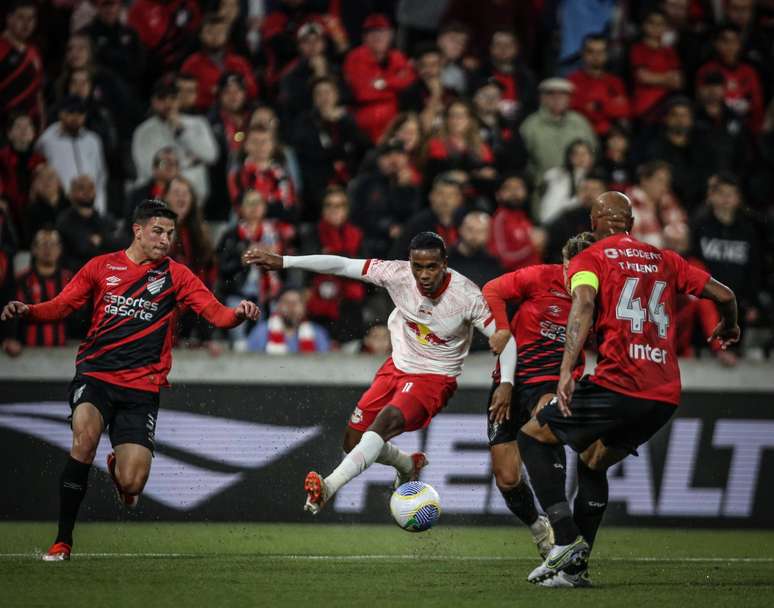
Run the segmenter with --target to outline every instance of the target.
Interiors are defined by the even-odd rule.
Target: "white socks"
[[[372,431],[366,431],[362,436],[359,443],[347,455],[333,472],[324,480],[330,498],[341,487],[376,462],[386,444],[380,435]]]
[[[404,452],[389,442],[385,442],[376,462],[380,464],[392,466],[398,470],[402,475],[408,475],[412,473],[414,465],[411,457],[408,453]]]

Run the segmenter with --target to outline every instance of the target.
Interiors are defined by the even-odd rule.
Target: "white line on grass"
[[[190,553],[75,553],[74,558],[100,559],[119,558],[156,558],[169,559],[239,557],[250,557],[256,559],[274,560],[281,559],[299,561],[441,561],[468,561],[473,562],[496,561],[535,561],[535,558],[527,557],[493,556],[425,555],[403,554],[322,555],[284,554],[212,554]],[[662,557],[640,556],[627,557],[621,556],[597,557],[595,561],[658,563],[774,563],[774,557]],[[42,554],[35,552],[26,553],[0,553],[0,559],[29,558],[39,558]]]

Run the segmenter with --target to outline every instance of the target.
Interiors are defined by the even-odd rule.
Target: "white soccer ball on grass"
[[[402,529],[412,532],[420,532],[430,529],[438,520],[441,514],[440,497],[434,488],[428,484],[420,481],[410,481],[398,487],[393,493],[390,500],[390,511],[395,521]]]

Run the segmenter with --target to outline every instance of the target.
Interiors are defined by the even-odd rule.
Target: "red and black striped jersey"
[[[44,276],[38,273],[33,267],[17,276],[17,299],[29,304],[36,304],[50,300],[57,295],[72,278],[72,274],[68,269],[58,268],[52,275]],[[31,322],[27,320],[20,324],[19,339],[26,346],[64,346],[67,338],[65,322],[61,320],[49,322]]]
[[[230,328],[238,324],[239,320],[233,310],[222,305],[195,275],[185,266],[166,257],[152,263],[136,264],[122,251],[93,258],[78,272],[57,297],[48,302],[30,306],[29,320],[46,321],[60,319],[92,300],[94,305],[89,332],[81,344],[76,359],[76,371],[112,384],[158,393],[160,387],[168,386],[167,377],[171,367],[171,351],[176,312],[189,308],[218,327]]]
[[[41,90],[43,79],[43,65],[37,50],[33,47],[28,45],[22,49],[17,48],[4,37],[0,36],[0,108],[6,115],[11,112],[20,111],[30,113],[37,117],[38,111],[37,103],[38,94]]]
[[[488,284],[483,292],[495,318],[497,329],[511,329],[517,343],[518,357],[515,381],[516,385],[558,380],[564,350],[566,325],[572,302],[565,285],[562,266],[558,264],[529,266],[503,275]],[[519,302],[518,310],[509,323],[504,303],[510,300]],[[582,360],[576,372],[577,376],[583,368]],[[499,378],[499,366],[495,373]]]

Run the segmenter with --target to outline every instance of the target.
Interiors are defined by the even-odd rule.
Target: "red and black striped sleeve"
[[[80,269],[56,297],[46,302],[30,305],[28,317],[29,321],[42,322],[59,321],[83,306],[88,302],[92,294],[94,283],[94,259]]]

